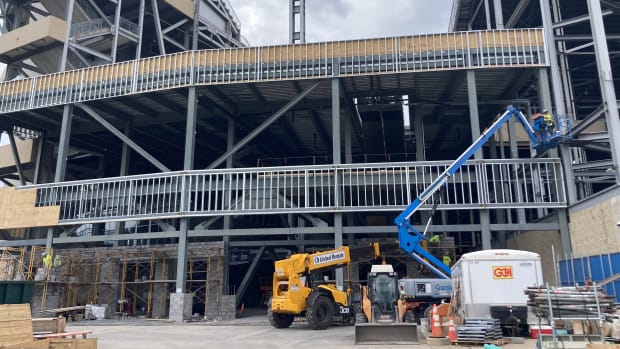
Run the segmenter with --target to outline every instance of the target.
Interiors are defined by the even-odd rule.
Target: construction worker
[[[431,245],[432,244],[438,245],[440,242],[440,236],[438,235],[433,235],[432,237],[428,239],[428,241]]]
[[[43,263],[44,267],[48,270],[51,268],[52,262],[52,257],[50,253],[46,252],[44,252],[43,255]]]
[[[57,253],[54,257],[53,262],[53,267],[55,268],[59,268],[62,264],[60,257]]]
[[[444,254],[442,258],[442,261],[445,265],[450,266],[452,261],[452,259],[448,252],[444,252]]]
[[[553,134],[554,122],[552,114],[547,110],[546,109],[542,111],[544,123],[547,129],[548,134]]]

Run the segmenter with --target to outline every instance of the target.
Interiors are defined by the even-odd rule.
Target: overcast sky
[[[306,0],[306,42],[338,40],[430,33],[447,32],[449,19],[453,0]],[[252,45],[282,44],[288,42],[289,22],[289,0],[229,0],[240,20],[242,33]]]

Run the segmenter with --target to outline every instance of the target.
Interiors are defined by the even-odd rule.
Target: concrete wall
[[[571,208],[569,213],[570,221],[569,225],[570,229],[571,243],[573,251],[573,257],[583,257],[598,254],[615,253],[620,251],[620,228],[615,224],[620,221],[620,190],[613,190],[579,204]]]
[[[553,260],[552,245],[557,257],[561,251],[561,243],[559,231],[530,231],[528,232],[518,233],[513,236],[508,238],[506,242],[508,249],[512,249],[528,251],[538,253],[541,257],[541,261],[544,281],[549,283],[551,285],[557,285],[555,270]]]

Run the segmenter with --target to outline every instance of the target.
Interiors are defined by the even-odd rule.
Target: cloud
[[[306,0],[306,42],[369,38],[443,32],[447,31],[452,4],[452,0],[373,0]],[[242,33],[252,45],[280,44],[287,43],[289,39],[289,0],[229,0],[240,19]]]

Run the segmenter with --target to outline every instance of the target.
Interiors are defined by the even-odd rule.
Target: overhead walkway
[[[548,65],[542,29],[517,29],[519,30],[478,31],[370,39],[290,45],[190,51],[46,75],[0,84],[0,113],[6,113],[129,95],[189,86],[256,82],[297,79],[313,79],[352,76],[485,68],[489,69],[544,66]]]
[[[29,203],[21,202],[31,210],[45,213],[27,220],[27,227],[50,225],[50,220],[62,225],[142,219],[216,216],[229,215],[378,211],[402,210],[430,183],[450,165],[449,161],[421,162],[308,166],[184,171],[26,186],[20,187],[15,191],[0,191],[0,201],[12,202],[6,195],[18,195],[22,192],[34,192]],[[424,209],[430,209],[436,200],[440,200],[439,208],[456,210],[467,209],[529,208],[534,209],[566,207],[563,177],[559,159],[470,160],[449,181],[441,198],[430,199]],[[20,228],[23,221],[8,218],[0,222],[0,229]]]

